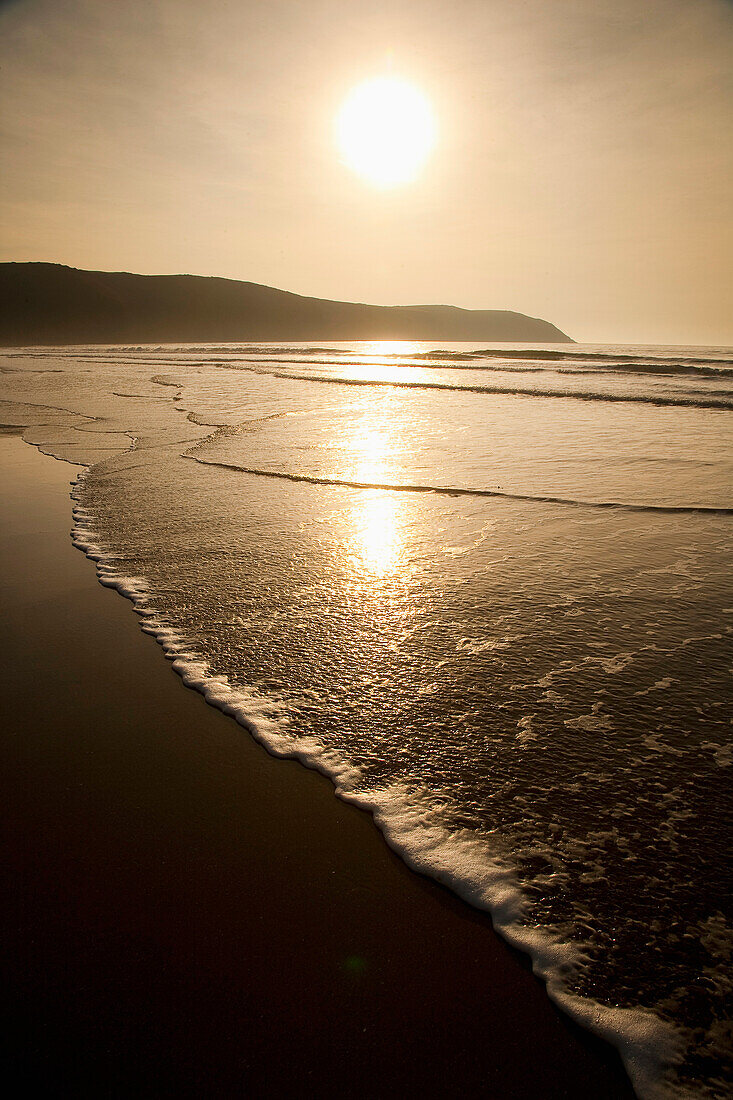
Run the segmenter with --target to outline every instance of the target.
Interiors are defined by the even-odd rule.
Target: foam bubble
[[[397,783],[365,792],[357,789],[362,772],[313,736],[297,737],[289,728],[289,713],[273,697],[231,686],[224,676],[212,676],[207,664],[177,633],[168,627],[149,603],[150,593],[144,578],[125,576],[116,570],[114,557],[100,548],[90,515],[82,503],[86,471],[79,476],[72,493],[74,521],[73,543],[96,563],[99,581],[128,598],[141,618],[141,629],[155,637],[185,685],[200,692],[210,704],[231,716],[274,755],[292,758],[331,777],[339,798],[370,811],[391,848],[400,855],[409,867],[444,884],[474,907],[490,912],[494,928],[509,944],[531,955],[533,972],[545,982],[551,1000],[582,1025],[617,1047],[640,1100],[667,1100],[676,1094],[666,1077],[669,1070],[680,1059],[684,1033],[645,1009],[610,1007],[568,991],[566,981],[581,960],[578,948],[547,931],[526,924],[527,904],[512,866],[485,838],[468,829],[458,829],[447,824],[435,806],[435,793]],[[532,715],[518,723],[528,737],[532,736]]]

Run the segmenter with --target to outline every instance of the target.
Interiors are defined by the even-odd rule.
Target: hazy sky
[[[57,261],[85,268],[227,275],[323,297],[390,303],[447,302],[471,308],[509,308],[548,318],[579,340],[733,344],[733,2],[727,0],[299,0],[0,0],[0,259]],[[341,163],[333,126],[341,103],[355,84],[383,73],[411,80],[433,104],[438,133],[434,152],[416,182],[386,191],[374,188]]]

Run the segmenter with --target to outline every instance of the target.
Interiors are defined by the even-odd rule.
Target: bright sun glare
[[[380,77],[365,82],[353,89],[342,106],[337,119],[337,138],[345,163],[359,175],[375,185],[386,188],[409,182],[417,175],[434,145],[435,137],[435,123],[429,103],[415,87],[400,78]]]

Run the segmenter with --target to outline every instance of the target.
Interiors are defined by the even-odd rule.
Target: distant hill
[[[312,341],[400,339],[455,341],[570,342],[570,338],[549,322],[511,311],[491,310],[471,311],[445,305],[379,306],[309,298],[254,283],[189,275],[143,275],[82,270],[51,263],[11,263],[0,263],[0,345],[154,342]]]

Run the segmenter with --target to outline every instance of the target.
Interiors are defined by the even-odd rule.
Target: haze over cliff
[[[446,305],[380,306],[310,298],[261,285],[222,278],[185,275],[146,275],[82,270],[51,263],[12,263],[0,263],[0,345],[144,342],[204,342],[306,340],[365,340],[388,339],[466,341],[568,342],[570,338],[549,322],[512,311],[498,310],[468,310]]]

